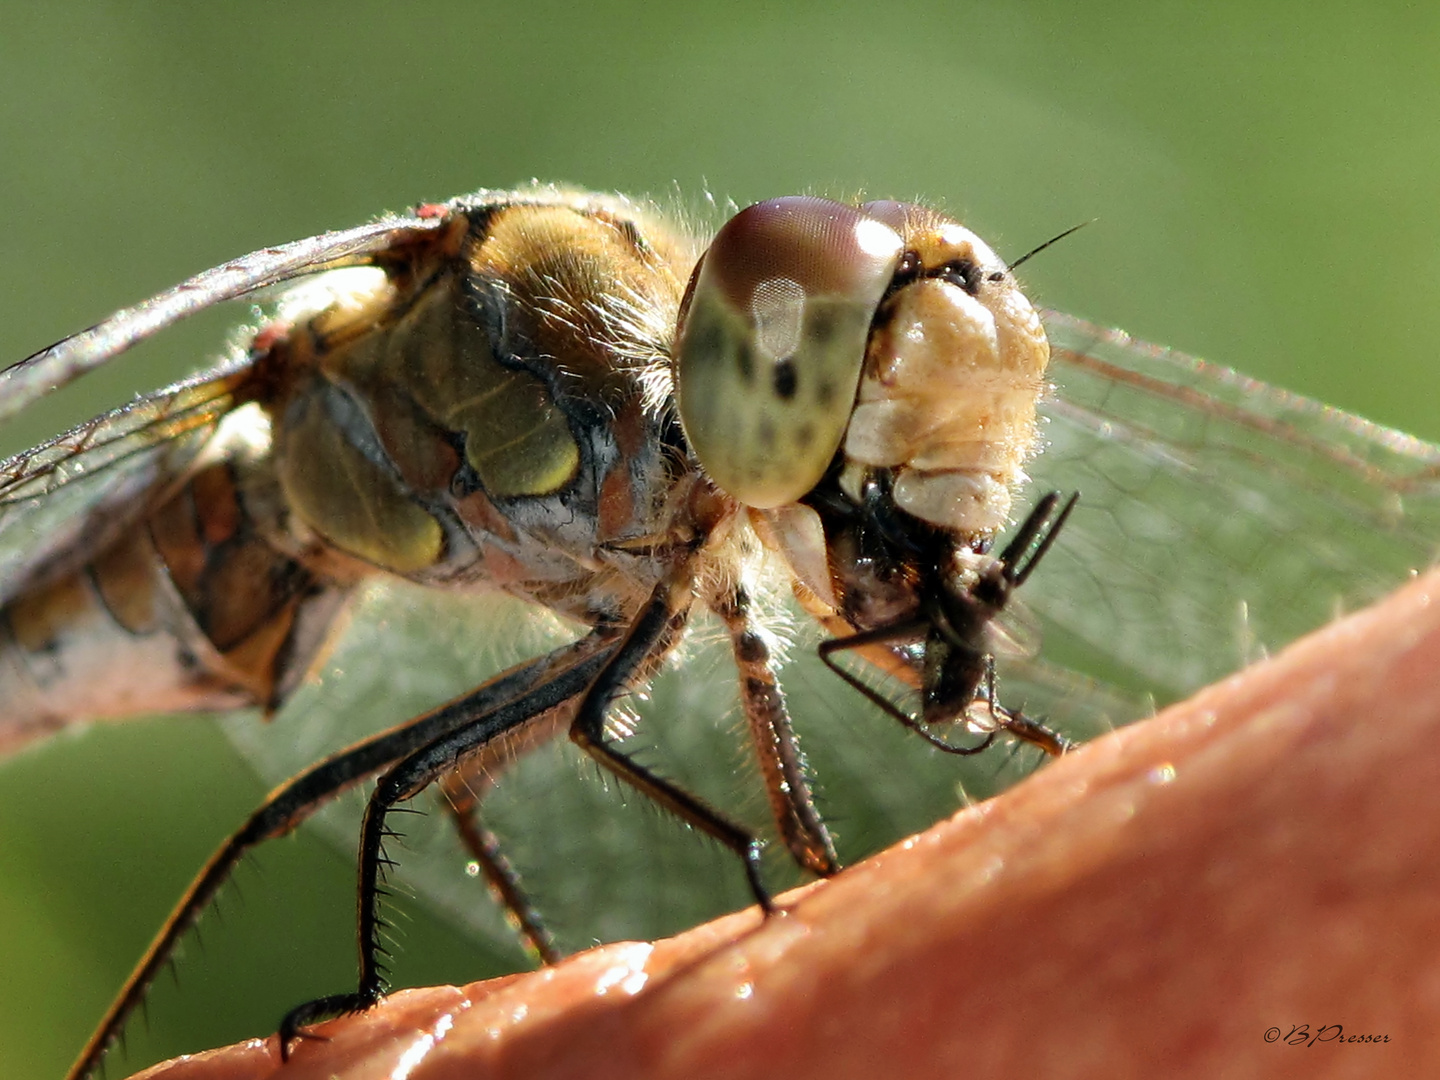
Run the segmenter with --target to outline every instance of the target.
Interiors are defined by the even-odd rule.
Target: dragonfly
[[[759,831],[696,789],[685,764],[727,758],[713,741],[671,741],[661,767],[627,749],[632,731],[729,700],[747,729],[779,846],[803,872],[825,877],[845,861],[812,796],[811,774],[867,786],[876,770],[873,739],[825,730],[858,701],[886,715],[910,744],[899,784],[933,821],[936,800],[914,799],[915,777],[1004,742],[1042,757],[1177,698],[1393,587],[1440,552],[1440,449],[1180,354],[1029,305],[1006,262],[959,222],[917,204],[782,197],[734,213],[708,242],[645,201],[540,186],[475,194],[247,255],[100,322],[0,373],[0,421],[190,315],[226,301],[279,295],[230,355],[204,372],[89,421],[0,465],[0,748],[12,748],[81,720],[169,711],[301,713],[295,739],[236,734],[276,791],[203,868],[82,1054],[71,1076],[89,1076],[158,971],[246,853],[372,779],[360,828],[360,985],[297,1007],[281,1022],[281,1054],[317,1019],[369,1006],[385,991],[380,904],[395,842],[390,816],[433,784],[467,854],[538,957],[559,951],[499,842],[562,799],[554,773],[524,779],[526,763],[563,734],[605,770],[738,857],[742,898],[770,904]],[[437,698],[429,672],[473,665],[476,642],[499,637],[470,684]],[[732,663],[728,699],[694,639],[709,636]],[[398,726],[360,735],[347,725],[359,712]],[[451,880],[443,907],[474,909]],[[406,696],[425,704],[378,717]]]

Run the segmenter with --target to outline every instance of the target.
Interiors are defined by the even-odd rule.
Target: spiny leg
[[[463,764],[440,780],[443,802],[462,844],[484,874],[488,885],[528,952],[543,964],[555,964],[562,956],[536,908],[528,898],[519,877],[501,850],[499,838],[486,826],[480,816],[479,805],[494,786],[497,778],[519,758],[568,727],[574,711],[557,710],[549,725],[535,721],[468,754]]]
[[[519,876],[503,853],[498,837],[484,825],[478,813],[482,793],[475,791],[468,780],[466,771],[456,771],[442,781],[445,805],[464,847],[480,868],[493,894],[528,951],[546,965],[556,964],[561,958],[561,954],[538,912],[525,892]]]
[[[291,1043],[309,1025],[323,1019],[370,1008],[384,992],[379,903],[384,891],[380,881],[388,864],[383,848],[390,833],[385,819],[392,810],[490,745],[492,741],[560,708],[583,694],[570,729],[571,738],[597,761],[691,825],[723,843],[742,858],[753,895],[767,914],[774,906],[760,876],[760,842],[744,828],[730,821],[691,794],[648,771],[606,743],[605,719],[611,704],[649,677],[686,624],[691,600],[690,577],[680,574],[659,586],[621,641],[596,662],[579,665],[523,696],[444,734],[405,758],[379,778],[362,822],[359,867],[359,927],[360,977],[356,991],[319,998],[291,1010],[280,1023],[281,1058],[288,1058]]]
[[[570,731],[570,738],[596,761],[682,820],[728,847],[742,860],[752,894],[766,915],[775,910],[760,874],[762,843],[748,830],[726,818],[700,799],[644,767],[611,745],[604,724],[610,706],[648,676],[677,638],[686,622],[692,597],[689,578],[677,578],[658,587],[647,606],[631,626],[625,640],[579,706]]]
[[[615,645],[613,638],[594,634],[541,658],[518,665],[454,702],[350,746],[308,769],[270,794],[260,808],[214,853],[186,891],[127,980],[67,1076],[67,1080],[84,1080],[92,1076],[159,972],[170,959],[181,937],[194,926],[248,850],[266,840],[288,834],[319,807],[452,728],[459,717],[492,710],[496,705],[524,694],[533,687],[552,680],[556,671],[579,666],[594,674]]]
[[[743,588],[737,588],[714,609],[727,625],[740,678],[741,701],[774,819],[785,843],[796,863],[819,876],[830,876],[840,870],[832,839],[814,805],[804,758],[800,751],[767,644],[754,625],[749,596]]]
[[[986,674],[984,692],[976,696],[975,703],[984,703],[995,725],[979,742],[969,746],[960,746],[948,742],[929,731],[921,722],[837,662],[833,654],[849,650],[861,651],[873,645],[911,640],[928,625],[919,619],[906,621],[822,642],[817,650],[821,660],[847,683],[887,714],[943,752],[965,756],[978,754],[988,749],[1002,730],[1020,742],[1037,746],[1049,756],[1057,756],[1075,748],[1075,744],[1047,726],[1040,720],[1000,705],[996,699],[993,656],[985,658]]]
[[[392,835],[385,821],[391,811],[458,766],[470,755],[534,722],[547,726],[557,710],[568,708],[609,668],[624,648],[611,629],[597,630],[583,641],[597,641],[602,645],[568,666],[553,665],[543,680],[537,679],[521,694],[487,709],[464,708],[468,698],[446,707],[452,714],[452,723],[434,730],[434,738],[407,755],[379,778],[362,820],[358,867],[358,928],[359,977],[356,991],[311,1000],[289,1011],[279,1025],[281,1060],[288,1060],[292,1041],[306,1035],[300,1029],[321,1020],[367,1009],[378,1001],[385,991],[384,951],[380,936],[385,927],[379,908],[386,893],[382,883],[387,868],[393,864],[384,853],[384,842]]]
[[[995,662],[992,656],[987,659],[987,665],[984,700],[998,724],[1016,738],[1016,749],[1022,744],[1036,745],[1049,756],[1057,757],[1076,749],[1077,744],[1050,728],[1040,720],[1026,715],[1021,711],[1008,709],[997,702]]]

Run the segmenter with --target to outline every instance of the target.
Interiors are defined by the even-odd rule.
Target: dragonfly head
[[[699,466],[717,487],[746,507],[771,546],[782,552],[817,607],[872,646],[888,650],[919,686],[924,722],[954,721],[984,692],[992,666],[988,627],[1017,583],[1005,558],[990,555],[991,540],[1009,519],[1012,492],[1026,479],[1021,467],[1036,447],[1036,408],[1050,351],[1040,320],[1003,260],[973,232],[935,210],[884,200],[853,206],[809,196],[760,202],[736,215],[721,230],[694,270],[679,316],[674,383],[685,436]]]
[[[1012,491],[1024,481],[1023,465],[1036,448],[1036,410],[1050,353],[1040,319],[1002,259],[971,230],[935,211],[913,204],[878,200],[856,207],[815,197],[790,197],[763,202],[740,212],[721,229],[697,265],[681,305],[674,359],[674,383],[681,424],[698,465],[720,489],[746,507],[768,510],[799,502],[839,465],[838,482],[853,503],[863,503],[867,487],[882,479],[895,505],[915,517],[981,543],[1008,521]]]

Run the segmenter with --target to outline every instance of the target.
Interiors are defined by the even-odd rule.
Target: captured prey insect
[[[231,360],[9,460],[0,472],[1,742],[19,743],[76,720],[162,710],[277,709],[299,694],[347,603],[378,577],[463,595],[504,591],[569,619],[582,633],[414,720],[328,757],[282,785],[201,871],[75,1067],[90,1073],[165,959],[247,849],[291,829],[329,797],[380,774],[361,828],[360,987],[292,1010],[282,1025],[282,1053],[308,1022],[371,1004],[383,990],[377,906],[387,812],[438,780],[464,843],[542,957],[555,951],[476,808],[511,759],[564,731],[596,761],[740,856],[753,899],[767,906],[756,834],[621,749],[612,720],[676,649],[692,617],[717,615],[740,673],[740,704],[779,834],[797,864],[823,876],[839,866],[795,742],[766,611],[767,566],[828,635],[822,659],[875,704],[944,749],[971,754],[1003,736],[1059,753],[1068,741],[1033,718],[1072,707],[1118,723],[1185,692],[1393,585],[1436,554],[1440,456],[1433,447],[1057,314],[1040,321],[1003,261],[963,226],[917,205],[779,198],[738,213],[705,248],[642,203],[541,187],[480,194],[244,257],[99,324],[0,374],[0,419],[196,310],[311,274],[328,288],[289,298]],[[1044,555],[1043,584],[1026,591],[1046,642],[1043,662],[1011,672],[998,616]],[[1085,492],[1080,505],[1046,494],[995,553],[1027,470],[1048,490]],[[919,698],[910,710],[844,664],[851,654]],[[1024,688],[1025,711],[1003,706],[996,689]]]

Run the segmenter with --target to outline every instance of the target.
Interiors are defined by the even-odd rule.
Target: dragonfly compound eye
[[[820,481],[841,443],[855,399],[872,320],[900,262],[904,245],[896,230],[854,208],[822,198],[796,196],[762,202],[739,213],[720,230],[697,268],[676,348],[676,391],[684,431],[703,469],[718,486],[745,505],[765,509],[796,502]]]

